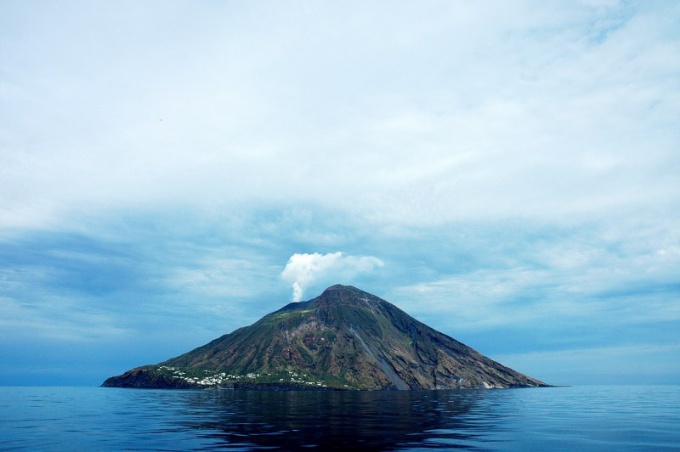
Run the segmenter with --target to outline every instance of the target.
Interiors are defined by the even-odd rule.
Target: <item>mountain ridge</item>
[[[201,388],[216,387],[262,389],[313,389],[360,390],[537,387],[549,385],[511,369],[486,357],[468,346],[422,323],[387,301],[351,286],[333,285],[317,297],[307,301],[290,303],[271,313],[249,326],[240,328],[186,353],[158,364],[139,367],[105,381],[102,386],[165,388]]]

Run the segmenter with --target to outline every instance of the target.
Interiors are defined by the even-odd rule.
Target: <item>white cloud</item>
[[[601,325],[614,323],[623,326],[644,322],[675,321],[680,320],[680,306],[677,302],[677,270],[680,266],[680,253],[676,244],[679,236],[665,237],[660,242],[654,232],[637,231],[620,241],[619,235],[609,237],[607,232],[580,231],[568,236],[546,240],[513,238],[518,241],[511,249],[488,250],[487,263],[480,263],[469,271],[463,271],[437,279],[393,288],[389,297],[408,311],[454,331],[482,331],[504,326],[539,325],[545,318],[568,319],[579,322],[599,317]]]
[[[99,340],[111,338],[120,339],[132,331],[119,325],[116,318],[109,313],[95,310],[88,306],[86,300],[75,300],[65,297],[58,297],[51,294],[45,294],[42,299],[28,302],[0,295],[0,307],[4,315],[0,321],[0,340],[5,341],[18,338],[25,338],[71,342],[95,342]]]
[[[177,264],[172,270],[166,281],[158,281],[163,285],[169,285],[183,291],[199,294],[211,300],[218,298],[226,299],[233,298],[245,298],[252,297],[267,286],[266,283],[271,280],[278,270],[274,268],[264,259],[251,256],[247,258],[220,258],[211,256],[202,258],[190,265]],[[243,255],[247,254],[242,250]]]
[[[302,300],[305,290],[316,281],[324,281],[331,280],[336,283],[345,282],[360,273],[368,272],[385,264],[379,259],[372,256],[357,256],[345,255],[341,252],[324,254],[316,253],[309,254],[305,253],[292,255],[281,274],[282,278],[292,286],[293,292],[293,301],[297,302]]]
[[[439,224],[462,218],[494,218],[511,215],[554,219],[562,215],[605,216],[614,208],[677,211],[675,172],[679,139],[671,119],[679,115],[677,35],[668,20],[677,10],[653,11],[572,4],[557,8],[522,2],[487,7],[433,2],[414,8],[407,4],[378,3],[339,9],[328,4],[274,10],[256,2],[243,6],[204,7],[188,10],[180,6],[159,8],[128,4],[124,11],[95,11],[105,5],[55,9],[9,8],[4,20],[2,57],[6,70],[0,82],[0,98],[4,103],[0,132],[0,225],[45,225],[46,218],[70,219],[96,208],[103,210],[163,205],[283,201],[329,203],[378,223]]]

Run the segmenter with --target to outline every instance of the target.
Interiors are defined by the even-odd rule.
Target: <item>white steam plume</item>
[[[356,256],[346,255],[340,252],[326,254],[314,253],[309,254],[305,253],[292,255],[281,274],[281,277],[292,285],[294,303],[302,300],[305,289],[318,280],[325,279],[331,276],[336,280],[332,281],[337,283],[339,279],[349,279],[362,272],[367,272],[384,265],[380,259],[372,256]]]

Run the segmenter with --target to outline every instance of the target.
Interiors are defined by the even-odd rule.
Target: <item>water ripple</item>
[[[540,450],[557,448],[571,450],[677,450],[680,443],[680,386],[593,387],[477,391],[313,392],[187,391],[133,390],[106,388],[0,388],[0,450],[46,450],[83,449],[114,450],[286,450],[307,448],[325,450],[398,450],[417,451],[435,449],[502,450]]]

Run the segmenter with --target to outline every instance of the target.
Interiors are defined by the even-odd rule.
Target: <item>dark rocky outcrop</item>
[[[108,378],[101,386],[108,387],[140,388],[159,389],[194,389],[203,387],[197,384],[189,382],[187,380],[160,372],[155,368],[151,366],[147,368],[136,368],[126,372],[122,375]]]

